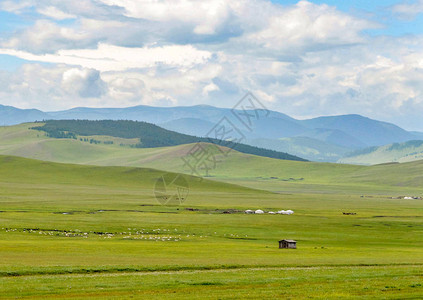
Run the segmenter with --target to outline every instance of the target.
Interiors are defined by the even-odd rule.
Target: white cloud
[[[121,47],[103,44],[101,44],[95,49],[61,50],[54,54],[47,54],[39,55],[21,51],[5,49],[0,49],[0,54],[12,55],[26,60],[33,61],[55,63],[62,63],[70,65],[77,65],[102,71],[121,71],[129,69],[146,68],[153,67],[157,65],[164,65],[185,68],[189,68],[197,64],[204,64],[213,56],[210,52],[197,49],[190,45],[183,46],[175,45],[159,47],[131,48]]]
[[[358,113],[387,120],[393,116],[406,124],[408,117],[423,111],[423,39],[417,36],[405,38],[368,36],[362,32],[380,25],[340,11],[331,6],[314,4],[306,1],[284,6],[261,0],[226,1],[220,0],[195,1],[191,0],[157,1],[114,0],[46,1],[2,1],[0,9],[20,14],[31,9],[40,14],[34,24],[1,40],[0,54],[13,55],[29,62],[14,73],[0,72],[0,103],[21,106],[53,109],[80,106],[125,106],[141,104],[158,105],[190,105],[202,103],[231,107],[243,91],[251,90],[270,107],[297,116]],[[404,16],[419,11],[422,1],[392,7],[395,12]]]
[[[38,12],[43,15],[54,19],[57,20],[59,20],[74,19],[78,17],[75,15],[66,13],[57,8],[53,6],[48,6],[46,7],[45,7],[38,9]]]
[[[365,20],[358,19],[338,11],[333,7],[325,5],[318,5],[305,1],[301,1],[297,4],[288,8],[282,8],[272,7],[272,11],[266,11],[264,16],[260,16],[267,21],[257,30],[251,31],[235,40],[245,47],[248,51],[261,53],[257,49],[262,49],[268,55],[272,55],[276,57],[281,54],[300,55],[306,52],[313,51],[319,51],[341,46],[349,45],[366,42],[366,40],[360,32],[364,30],[377,27],[378,25]]]
[[[204,1],[188,0],[158,1],[152,0],[139,1],[123,0],[101,0],[105,4],[119,6],[125,9],[125,15],[132,18],[144,19],[152,21],[165,22],[170,22],[174,21],[186,23],[190,23],[194,25],[193,32],[202,35],[216,34],[217,29],[231,16],[231,2],[223,0],[202,0]]]
[[[86,105],[89,97],[90,105],[102,103],[98,100],[107,92],[107,86],[100,76],[99,72],[91,69],[79,68],[71,68],[65,65],[51,66],[43,66],[39,64],[25,64],[14,73],[4,72],[0,72],[0,98],[4,104],[12,105],[25,108],[42,107],[46,109],[54,109],[66,107],[70,104],[77,106],[80,105]]]
[[[110,97],[119,101],[123,101],[127,100],[140,101],[143,97],[144,93],[146,92],[145,87],[145,83],[139,78],[134,78],[136,77],[117,75],[119,76],[111,76],[108,86],[109,86],[109,93]]]
[[[218,86],[212,82],[212,83],[209,84],[205,86],[202,90],[202,95],[204,96],[208,96],[211,92],[218,91],[220,90]]]
[[[64,72],[62,76],[62,80],[61,84],[64,91],[71,95],[77,95],[83,98],[98,98],[105,94],[106,90],[106,85],[102,80],[98,71],[91,69],[83,69],[73,68]]]
[[[86,19],[81,19],[78,23],[78,28],[61,26],[52,21],[41,19],[36,21],[32,27],[14,35],[8,40],[0,44],[4,48],[27,51],[27,52],[44,54],[57,52],[56,50],[85,48],[95,46],[100,40],[107,40],[107,36],[111,34],[115,34],[125,29],[126,24],[116,21],[106,21]]]
[[[423,0],[418,0],[411,3],[410,2],[398,4],[391,7],[392,12],[393,12],[397,15],[402,18],[408,19],[412,19],[416,17],[419,14],[423,13]]]
[[[21,11],[30,7],[33,5],[32,1],[28,0],[24,1],[17,1],[5,0],[0,3],[0,10],[5,10],[3,11],[11,12],[20,13]]]

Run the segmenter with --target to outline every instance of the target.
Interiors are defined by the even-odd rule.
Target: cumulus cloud
[[[98,0],[65,1],[49,0],[17,0],[0,2],[0,9],[19,15],[38,14],[34,23],[0,39],[0,53],[18,57],[28,62],[15,72],[0,72],[0,100],[2,104],[52,109],[79,106],[125,106],[141,104],[156,105],[192,105],[202,103],[231,107],[246,90],[254,92],[268,107],[299,117],[334,114],[357,113],[386,120],[393,116],[403,124],[423,109],[423,89],[420,83],[423,78],[423,37],[386,37],[366,35],[365,30],[379,28],[379,24],[340,11],[332,6],[303,1],[290,5],[281,5],[263,0],[226,1],[222,0],[176,0],[172,1]],[[422,0],[392,7],[395,13],[410,17],[423,10]]]
[[[86,40],[87,34],[82,31],[78,32],[70,28],[64,28],[50,21],[44,20],[38,20],[31,28],[13,36],[11,39],[2,43],[2,46],[9,49],[24,49],[36,53],[44,53],[52,51],[59,48],[72,48],[77,43],[86,44]]]
[[[298,51],[318,51],[327,49],[333,47],[342,46],[364,42],[365,38],[360,33],[365,29],[376,28],[376,24],[347,15],[338,11],[333,7],[325,5],[318,5],[305,1],[301,1],[295,6],[288,8],[280,8],[273,12],[269,12],[266,18],[267,24],[258,30],[247,34],[245,37],[239,38],[240,42],[247,41],[250,47],[261,47],[277,54],[286,52],[291,53],[298,53]]]
[[[73,24],[65,26],[59,25],[52,21],[40,19],[32,26],[15,34],[10,40],[3,42],[3,47],[11,48],[40,53],[53,52],[64,49],[79,49],[95,47],[99,42],[122,46],[143,46],[150,43],[205,44],[221,42],[223,47],[234,51],[258,53],[265,48],[279,55],[283,52],[296,53],[299,49],[316,50],[329,47],[361,42],[364,38],[359,34],[362,30],[376,27],[374,23],[352,17],[326,5],[318,5],[305,1],[289,7],[284,7],[264,1],[243,1],[205,0],[200,2],[192,0],[160,1],[150,0],[141,2],[130,0],[103,0],[99,2],[85,0],[75,5],[49,0],[40,5],[38,12],[51,18],[62,19],[78,17]],[[39,6],[36,2],[18,1],[15,7]],[[85,8],[82,12],[81,7]]]
[[[9,40],[4,41],[0,44],[3,48],[26,51],[31,53],[40,54],[52,53],[66,49],[72,49],[91,48],[96,47],[100,41],[108,41],[110,36],[111,42],[115,42],[124,37],[118,34],[126,29],[127,24],[117,21],[107,21],[88,19],[80,19],[74,27],[70,26],[61,26],[50,20],[40,19],[31,27],[13,35]]]
[[[61,83],[63,90],[70,94],[76,94],[84,98],[98,98],[102,96],[106,91],[106,87],[105,83],[101,79],[99,71],[91,69],[83,69],[73,68],[64,72],[62,76],[62,83]]]
[[[25,64],[14,73],[6,72],[0,72],[0,98],[3,104],[5,104],[28,108],[39,107],[45,107],[45,109],[54,109],[66,107],[72,102],[72,106],[85,105],[87,102],[86,98],[91,98],[92,103],[99,104],[102,97],[107,91],[107,86],[101,77],[98,71],[84,68],[72,68],[65,65],[49,66],[45,66],[38,64]]]
[[[168,22],[174,21],[194,24],[193,32],[197,34],[202,34],[207,35],[216,33],[219,27],[227,21],[231,15],[232,9],[230,2],[223,0],[207,0],[203,1],[187,0],[162,1],[148,0],[139,2],[124,0],[102,0],[104,4],[120,6],[125,9],[125,15],[132,18],[146,19],[151,21]]]
[[[410,2],[398,4],[391,7],[392,12],[398,16],[405,19],[412,19],[423,12],[423,0],[418,0],[411,3]]]

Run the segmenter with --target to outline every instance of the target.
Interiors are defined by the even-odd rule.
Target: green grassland
[[[340,159],[339,162],[346,163],[350,163],[366,165],[378,164],[390,162],[409,162],[423,159],[423,141],[419,140],[414,140],[401,143],[396,143],[382,146],[378,147],[373,147],[353,152],[347,157]]]
[[[349,186],[345,182],[330,193],[308,191],[296,186],[293,192],[271,192],[210,180],[186,176],[190,186],[190,194],[182,206],[161,206],[154,197],[155,182],[164,173],[155,169],[127,167],[108,167],[60,164],[8,156],[0,156],[0,298],[28,297],[32,298],[63,297],[76,298],[89,297],[122,299],[131,297],[172,298],[257,298],[280,297],[352,298],[362,296],[373,298],[420,298],[423,294],[423,200],[392,199],[375,188],[380,182],[373,178],[384,174],[389,166],[380,166],[365,173],[359,168],[349,172],[361,172],[361,177],[353,178]],[[242,210],[259,208],[265,210],[293,209],[295,215],[243,215]],[[298,250],[278,250],[278,239],[289,238],[298,240]],[[400,173],[417,172],[421,165],[416,164],[414,169],[406,164]],[[346,170],[335,170],[332,178],[346,176]],[[310,169],[311,178],[318,184],[318,170]],[[397,185],[389,192],[402,193],[406,187]],[[322,174],[329,173],[330,164],[322,164]],[[304,186],[308,183],[292,181],[286,184]],[[363,185],[366,175],[373,185]],[[367,188],[366,195],[360,195],[361,188]],[[418,182],[408,181],[417,190]],[[342,212],[355,212],[357,215],[343,215]],[[349,189],[355,185],[356,189],[353,194]],[[320,179],[323,186],[326,179]]]
[[[38,131],[45,132],[47,136],[55,138],[69,138],[74,139],[88,136],[97,135],[118,137],[128,139],[139,139],[135,146],[137,148],[151,148],[182,145],[200,142],[221,145],[224,138],[202,137],[198,137],[182,134],[174,131],[170,131],[149,123],[124,120],[112,121],[114,120],[100,120],[96,121],[82,120],[48,120],[32,128]],[[302,161],[306,160],[289,154],[272,150],[256,147],[241,143],[233,142],[230,147],[242,153],[252,154],[264,157]]]
[[[154,192],[156,181],[167,171],[189,173],[181,160],[195,145],[142,149],[130,148],[133,141],[104,136],[89,137],[97,140],[115,142],[111,144],[97,144],[71,139],[52,139],[39,132],[27,129],[34,124],[0,128],[0,154],[0,176],[0,298],[80,298],[89,297],[101,299],[152,298],[204,298],[217,299],[250,298],[315,298],[328,299],[351,298],[375,298],[418,299],[423,297],[423,200],[404,200],[396,197],[408,195],[422,196],[423,162],[366,166],[286,161],[248,155],[233,151],[227,157],[212,147],[217,165],[205,179],[185,175],[191,191],[181,206],[163,206],[156,200]],[[247,209],[260,209],[270,211],[293,209],[294,215],[249,215],[242,212]],[[278,249],[278,240],[286,238],[298,240],[298,250]],[[342,215],[352,211],[357,215]]]
[[[55,298],[58,294],[50,291],[56,289],[67,298],[76,299],[88,298],[99,299],[140,299],[256,299],[302,299],[306,298],[325,299],[419,299],[423,296],[421,280],[421,266],[375,266],[369,267],[307,267],[285,268],[251,268],[208,270],[174,271],[142,272],[60,275],[38,275],[27,277],[10,277],[0,279],[4,284],[1,298],[13,298],[18,290],[22,298],[29,297],[33,299],[48,299]]]
[[[412,194],[420,196],[423,183],[423,161],[395,164],[376,165],[371,167],[354,165],[289,161],[268,158],[231,151],[228,155],[224,155],[212,146],[207,146],[213,149],[213,157],[216,163],[209,172],[209,179],[223,181],[260,189],[279,192],[312,193],[347,193],[352,194],[379,193],[380,195],[395,196]],[[182,145],[170,147],[148,148],[132,148],[128,146],[135,144],[136,140],[102,136],[77,137],[79,139],[55,139],[47,137],[44,133],[28,129],[39,124],[22,124],[17,126],[5,127],[0,127],[0,154],[19,156],[54,162],[106,166],[125,166],[151,168],[168,171],[191,174],[192,170],[186,167],[182,159],[194,148],[195,144]],[[105,142],[113,142],[113,144],[92,144],[80,140],[80,138],[94,139]],[[200,166],[197,171],[201,176],[207,173]]]

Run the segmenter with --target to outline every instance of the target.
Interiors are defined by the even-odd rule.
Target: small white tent
[[[295,212],[291,210],[281,210],[277,212],[278,214],[289,215],[293,214]]]

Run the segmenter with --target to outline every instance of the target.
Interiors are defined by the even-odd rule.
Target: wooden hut
[[[294,240],[289,240],[283,239],[285,240],[280,240],[279,243],[279,248],[282,249],[295,249],[297,248],[296,245],[297,242]]]

